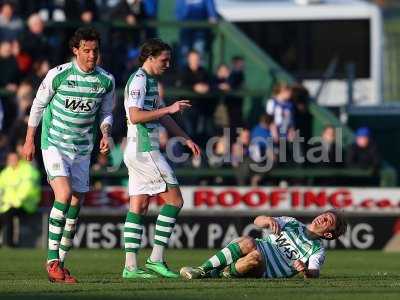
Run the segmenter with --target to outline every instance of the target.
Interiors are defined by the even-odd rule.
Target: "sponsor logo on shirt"
[[[288,239],[282,233],[276,238],[276,242],[279,249],[282,254],[287,258],[291,260],[296,260],[300,258],[300,256],[297,249],[295,249]]]
[[[53,163],[52,166],[52,170],[57,171],[58,171],[62,168],[61,167],[60,163]]]
[[[89,112],[93,110],[95,106],[95,101],[91,100],[71,99],[70,100],[69,98],[65,100],[65,108],[71,111],[76,112]]]
[[[130,95],[134,98],[136,99],[140,97],[140,90],[131,90]]]
[[[73,88],[74,88],[78,85],[77,84],[75,80],[67,80],[67,83],[68,87]]]

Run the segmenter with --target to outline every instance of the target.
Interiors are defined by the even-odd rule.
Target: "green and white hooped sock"
[[[210,271],[214,269],[220,269],[220,270],[236,261],[241,257],[242,257],[242,253],[238,243],[237,242],[233,242],[229,244],[229,245],[218,252],[213,256],[201,265],[201,267],[205,272]]]
[[[150,258],[150,260],[154,262],[164,262],[164,249],[167,247],[169,239],[172,233],[173,229],[175,225],[176,219],[180,211],[180,208],[172,205],[165,204],[161,209],[156,222],[154,241],[153,249]]]
[[[59,256],[62,267],[63,266],[67,254],[72,247],[73,243],[73,239],[75,235],[76,231],[76,226],[77,224],[80,207],[79,205],[75,206],[70,206],[68,210],[66,215],[66,219],[64,228],[63,233],[60,244],[59,251]]]
[[[124,247],[126,256],[125,263],[125,267],[129,268],[130,270],[137,269],[137,252],[139,251],[141,243],[143,230],[143,216],[139,214],[132,212],[128,211],[124,227]]]
[[[65,204],[56,200],[55,200],[52,207],[49,218],[48,225],[48,249],[47,262],[59,259],[59,253],[60,241],[61,241],[65,224],[66,215],[67,209],[68,211],[69,204]]]

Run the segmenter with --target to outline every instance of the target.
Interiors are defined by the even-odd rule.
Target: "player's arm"
[[[157,120],[164,116],[169,114],[173,114],[179,111],[182,111],[187,108],[191,107],[191,106],[188,100],[177,101],[173,104],[169,106],[150,111],[146,111],[143,109],[144,105],[144,101],[146,93],[146,79],[144,76],[136,75],[135,76],[127,88],[127,93],[125,101],[127,106],[129,110],[129,119],[130,123],[135,124],[145,123],[151,121]]]
[[[107,154],[110,150],[113,144],[111,133],[112,129],[113,119],[112,111],[114,107],[115,103],[115,82],[113,77],[111,83],[110,90],[103,98],[101,105],[99,114],[100,118],[99,120],[100,128],[102,135],[100,142],[99,149],[101,154]]]
[[[304,278],[318,278],[320,275],[320,270],[325,261],[325,251],[322,247],[319,251],[311,255],[309,259],[307,264],[304,263],[299,260],[297,260],[293,263],[293,267],[299,272],[303,274]]]
[[[281,230],[281,227],[277,219],[269,216],[258,216],[254,221],[254,223],[257,227],[270,229],[271,230],[273,234],[279,234]]]
[[[191,140],[191,138],[185,133],[183,129],[180,128],[173,118],[169,115],[166,115],[160,118],[160,120],[161,125],[163,125],[167,130],[170,133],[174,136],[178,137],[182,137],[185,141],[184,140],[185,145],[189,147],[193,154],[193,155],[198,156],[202,153],[199,146]]]
[[[179,100],[169,106],[160,108],[152,111],[146,111],[139,107],[129,107],[129,115],[131,123],[134,124],[143,123],[151,121],[157,120],[169,114],[173,114],[177,112],[183,111],[191,106],[188,100]]]
[[[54,73],[57,72],[53,69],[54,70],[50,70],[40,85],[32,104],[29,118],[28,125],[25,142],[23,148],[23,152],[26,160],[31,161],[35,154],[35,145],[34,141],[37,128],[40,122],[45,108],[48,104],[54,95],[53,80],[56,74]]]
[[[299,273],[303,274],[304,278],[318,278],[320,274],[319,269],[309,269],[306,264],[305,264],[299,260],[295,260],[297,261],[294,261],[293,266]]]

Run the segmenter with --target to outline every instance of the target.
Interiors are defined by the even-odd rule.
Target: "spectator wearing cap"
[[[354,168],[368,169],[372,168],[373,170],[377,171],[381,163],[381,159],[376,146],[371,137],[371,130],[367,127],[361,127],[356,130],[356,135],[355,142],[349,146],[346,152],[346,166]]]

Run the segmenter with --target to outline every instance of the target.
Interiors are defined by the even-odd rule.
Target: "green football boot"
[[[198,279],[205,278],[207,274],[206,273],[201,267],[182,267],[180,270],[180,274],[183,278],[191,280],[192,279]]]
[[[153,262],[149,259],[148,258],[145,264],[146,269],[150,270],[166,278],[177,278],[180,276],[177,273],[170,270],[165,262]]]
[[[140,269],[130,270],[129,269],[125,267],[123,270],[122,275],[123,278],[128,279],[151,279],[158,278],[157,276],[149,273],[144,270]]]

